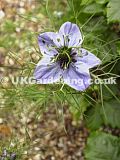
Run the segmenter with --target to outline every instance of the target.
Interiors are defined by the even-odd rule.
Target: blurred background
[[[56,0],[1,0],[0,3],[0,160],[4,160],[8,159],[15,160],[96,160],[120,160],[120,100],[120,88],[119,84],[120,66],[120,0],[107,0]],[[84,37],[83,47],[89,50],[102,60],[102,65],[97,69],[91,71],[95,74],[99,75],[103,78],[114,76],[117,80],[117,84],[109,86],[99,86],[93,85],[86,91],[84,93],[76,92],[68,87],[64,88],[64,94],[60,90],[61,86],[57,85],[45,85],[13,83],[11,76],[12,77],[29,77],[33,76],[35,66],[41,58],[41,54],[38,47],[37,37],[39,33],[50,31],[57,31],[62,24],[67,21],[71,21],[79,25]]]

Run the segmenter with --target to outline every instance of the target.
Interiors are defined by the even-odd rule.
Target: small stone
[[[34,149],[35,151],[39,151],[41,149],[39,147],[35,147]]]
[[[18,11],[19,14],[23,14],[27,11],[23,8],[19,8]]]
[[[1,117],[0,119],[0,124],[4,123],[3,122],[3,119]]]
[[[41,158],[40,154],[38,154],[34,156],[33,159],[34,160],[41,160]]]
[[[0,10],[0,19],[3,19],[5,16],[5,14],[3,10]]]
[[[9,58],[9,60],[8,60],[10,65],[14,65],[14,63],[13,59]]]
[[[19,3],[20,7],[24,7],[25,3],[22,1]]]
[[[21,29],[17,27],[16,29],[16,33],[17,31],[18,33],[22,30]]]
[[[52,155],[51,160],[55,160],[55,156],[54,158]]]

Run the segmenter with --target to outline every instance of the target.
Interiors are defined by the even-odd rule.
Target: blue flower
[[[91,77],[90,76],[89,69],[94,67],[100,64],[101,63],[100,59],[96,57],[96,56],[85,49],[81,48],[81,45],[83,41],[81,33],[78,26],[77,25],[70,22],[65,22],[60,28],[59,32],[56,33],[52,32],[48,32],[40,34],[38,38],[38,42],[39,44],[40,50],[43,56],[42,58],[37,65],[37,66],[34,73],[35,79],[41,84],[55,83],[62,80],[63,82],[64,83],[77,90],[82,91],[86,89],[90,84]]]

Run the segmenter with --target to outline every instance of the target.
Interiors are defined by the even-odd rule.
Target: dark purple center
[[[56,56],[56,61],[59,62],[61,69],[65,69],[69,68],[70,63],[73,63],[71,62],[75,63],[76,62],[75,55],[78,53],[74,52],[71,54],[72,49],[71,48],[63,47],[64,48],[59,48],[58,50],[59,54],[57,55]]]

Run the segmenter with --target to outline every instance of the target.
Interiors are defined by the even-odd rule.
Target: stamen
[[[74,63],[78,61],[76,59],[72,59],[72,63],[73,61]]]
[[[87,50],[84,55],[85,56],[89,55],[88,54]]]
[[[69,66],[71,62],[75,63],[76,61],[74,57],[77,53],[75,51],[72,55],[71,52],[72,49],[65,46],[63,48],[59,48],[59,54],[55,55],[54,60],[52,61],[57,62],[59,62],[60,66],[61,69],[65,69],[69,68]]]
[[[45,41],[43,40],[42,41],[45,45]]]
[[[78,54],[75,52],[72,53],[73,57],[74,56]]]
[[[60,42],[60,40],[61,39],[57,38],[57,41]]]

